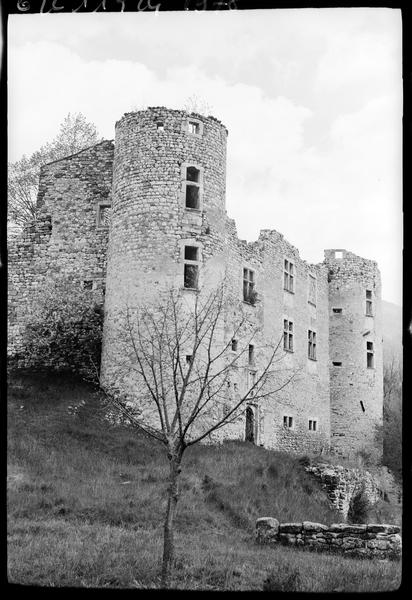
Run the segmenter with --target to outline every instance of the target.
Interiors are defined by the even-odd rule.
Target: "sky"
[[[28,155],[55,137],[66,114],[82,112],[105,139],[115,139],[114,126],[124,113],[152,106],[185,108],[194,98],[204,114],[215,116],[228,127],[227,182],[226,208],[229,216],[235,219],[239,237],[254,242],[262,229],[277,229],[299,250],[301,258],[313,263],[322,262],[324,248],[342,248],[378,262],[382,277],[382,299],[401,305],[402,289],[402,47],[400,10],[387,8],[326,8],[318,9],[278,9],[243,11],[212,11],[10,15],[8,28],[9,162]]]

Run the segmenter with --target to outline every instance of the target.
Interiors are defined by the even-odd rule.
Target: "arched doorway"
[[[255,443],[255,419],[254,412],[252,407],[248,406],[246,410],[246,422],[245,437],[245,441],[249,441],[250,442]]]

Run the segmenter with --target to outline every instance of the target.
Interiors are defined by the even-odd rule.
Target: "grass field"
[[[107,424],[104,404],[94,389],[69,376],[13,375],[9,383],[8,432],[8,564],[10,582],[48,586],[123,587],[154,588],[159,586],[163,520],[168,467],[163,448],[152,440],[126,426]],[[357,560],[281,547],[273,549],[256,546],[253,539],[255,520],[261,516],[273,516],[284,522],[308,520],[326,523],[338,522],[341,518],[328,507],[325,496],[313,478],[306,473],[297,458],[244,443],[227,443],[219,447],[199,446],[191,449],[184,458],[176,530],[177,550],[173,586],[182,589],[240,590],[329,591],[384,591],[397,589],[400,584],[400,562]]]

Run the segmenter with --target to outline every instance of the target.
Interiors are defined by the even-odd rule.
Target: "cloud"
[[[341,247],[378,260],[383,270],[388,299],[399,302],[399,278],[393,265],[400,265],[400,241],[401,96],[399,16],[392,12],[340,11],[283,11],[279,13],[252,11],[246,20],[239,13],[222,19],[206,15],[160,15],[154,27],[156,17],[137,19],[101,15],[91,21],[76,18],[76,29],[58,18],[54,29],[43,20],[20,28],[23,19],[14,22],[9,50],[9,141],[11,161],[53,139],[66,113],[79,111],[96,124],[104,138],[114,138],[114,123],[127,111],[153,104],[181,108],[190,96],[197,95],[213,107],[212,113],[228,127],[227,213],[236,220],[240,237],[253,241],[263,227],[276,229],[300,249],[304,258],[313,262],[322,260],[322,248]]]

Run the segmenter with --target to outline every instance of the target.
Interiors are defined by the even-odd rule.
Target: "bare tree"
[[[174,556],[174,521],[179,494],[179,479],[183,455],[187,448],[207,439],[211,440],[224,426],[239,431],[246,405],[250,400],[260,405],[287,385],[297,373],[274,365],[283,359],[285,354],[280,348],[283,335],[276,343],[256,344],[262,337],[259,328],[253,327],[247,314],[233,310],[233,304],[229,306],[223,284],[205,297],[198,293],[189,297],[176,290],[169,290],[165,298],[150,306],[126,307],[124,318],[124,356],[128,356],[127,362],[121,363],[115,385],[104,384],[105,392],[134,425],[164,444],[169,462],[169,482],[167,507],[164,525],[164,539],[162,573],[162,587],[169,587]],[[134,379],[134,391],[131,405],[121,400],[122,380],[129,378],[132,371]],[[244,374],[253,358],[259,366],[253,381],[248,382]],[[246,379],[236,393],[231,385],[234,378],[238,380]],[[252,340],[255,356],[251,357]]]
[[[193,94],[186,99],[183,109],[188,113],[195,113],[205,115],[211,115],[213,111],[213,107],[203,98],[200,97],[195,94]]]
[[[8,220],[11,231],[18,231],[27,224],[36,220],[37,213],[36,209],[40,167],[49,162],[68,156],[97,143],[99,138],[95,124],[87,121],[82,113],[73,114],[69,113],[61,123],[59,132],[52,142],[47,143],[29,157],[24,155],[21,159],[8,165]]]

